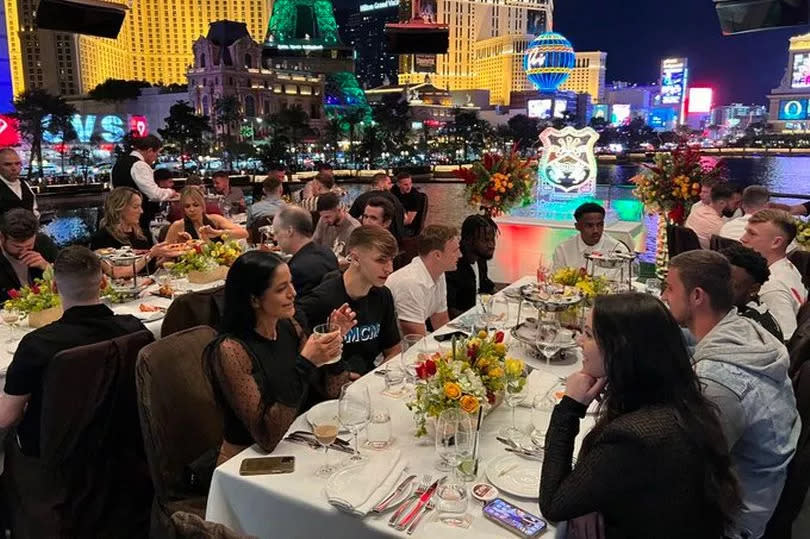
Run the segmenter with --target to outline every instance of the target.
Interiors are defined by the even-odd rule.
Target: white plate
[[[342,427],[339,421],[338,404],[338,400],[330,400],[319,403],[306,412],[305,417],[311,428],[313,427],[313,423],[317,417],[323,417],[325,416],[330,419],[334,419],[335,424],[339,426],[339,432],[342,433],[350,432]]]
[[[137,310],[131,314],[143,322],[153,322],[161,319],[165,317],[166,313],[165,311],[144,312]]]
[[[490,461],[486,469],[486,474],[490,483],[500,490],[514,496],[525,498],[537,498],[539,494],[540,477],[542,462],[529,460],[510,454],[504,454]]]

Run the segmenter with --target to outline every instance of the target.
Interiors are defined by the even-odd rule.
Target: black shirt
[[[298,296],[305,296],[320,284],[326,274],[339,269],[337,258],[331,250],[314,242],[310,242],[305,245],[292,257],[288,263],[292,276],[292,282]]]
[[[21,283],[16,272],[4,253],[0,252],[0,302],[4,302],[9,299],[8,291],[13,290],[18,290],[23,286],[33,284],[34,279],[42,278],[43,274],[43,270],[36,268],[28,268],[28,282]],[[58,254],[58,248],[50,238],[44,234],[37,234],[33,250],[39,253],[47,262],[52,263]]]
[[[132,232],[126,235],[127,242],[124,243],[111,234],[107,228],[100,228],[93,237],[91,241],[91,249],[94,250],[105,248],[113,248],[118,249],[125,246],[130,246],[135,249],[141,249],[146,250],[152,248],[152,243],[146,233],[142,240]]]
[[[299,302],[298,308],[303,311],[311,327],[326,322],[332,311],[346,302],[356,314],[357,325],[344,337],[342,358],[343,367],[349,371],[365,374],[374,368],[374,360],[385,350],[393,347],[399,343],[400,339],[393,297],[389,289],[385,287],[372,287],[366,296],[355,300],[351,298],[346,291],[343,277],[337,277],[325,281]]]
[[[22,198],[18,197],[4,181],[0,181],[0,216],[11,209],[22,208],[33,212],[35,197],[31,188],[25,181],[20,179]]]
[[[416,212],[417,214],[411,225],[405,225],[405,230],[411,235],[418,233],[417,227],[417,223],[419,219],[419,213],[422,209],[423,206],[422,201],[423,194],[414,188],[412,188],[408,194],[400,192],[398,186],[393,186],[392,192],[402,204],[405,213],[412,212]]]
[[[354,201],[349,211],[349,214],[360,221],[369,200],[375,197],[381,197],[387,199],[394,205],[395,215],[390,227],[390,231],[399,243],[404,235],[404,209],[402,204],[398,198],[389,191],[379,190],[373,190],[360,194]]]
[[[457,315],[474,307],[476,303],[477,293],[494,293],[494,284],[488,277],[487,261],[478,260],[479,288],[476,292],[475,285],[476,279],[472,264],[462,255],[458,261],[456,270],[445,273],[447,292],[447,299],[448,311]]]
[[[20,396],[31,395],[21,423],[17,427],[17,432],[23,454],[30,456],[39,456],[40,434],[40,419],[42,405],[44,378],[49,363],[53,357],[64,350],[96,343],[146,329],[138,319],[130,315],[116,315],[105,305],[78,306],[68,309],[59,320],[38,329],[24,336],[20,342],[6,376],[5,389],[6,394]]]

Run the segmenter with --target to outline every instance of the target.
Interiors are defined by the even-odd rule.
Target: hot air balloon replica
[[[538,36],[529,44],[524,57],[524,68],[531,83],[541,92],[545,93],[556,92],[561,84],[567,80],[575,64],[575,53],[572,45],[568,39],[556,32],[547,32]]]

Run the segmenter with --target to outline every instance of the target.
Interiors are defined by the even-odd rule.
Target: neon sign
[[[0,115],[0,147],[14,146],[20,143],[20,136],[18,130],[18,125],[16,119],[4,115]]]
[[[360,12],[366,12],[395,7],[399,7],[399,0],[383,0],[385,1],[375,2],[371,4],[360,4],[359,9]]]
[[[713,97],[713,90],[710,88],[698,88],[694,87],[689,89],[688,112],[691,113],[707,113],[711,112]]]
[[[808,99],[795,99],[791,100],[780,100],[779,107],[778,120],[805,120],[808,116]]]
[[[95,142],[94,135],[100,142],[116,144],[122,141],[128,132],[135,132],[139,137],[149,134],[148,123],[146,116],[132,115],[126,120],[116,115],[99,116],[94,114],[82,115],[76,114],[71,119],[71,125],[76,134],[76,139],[79,143],[86,144]],[[63,142],[61,133],[53,133],[48,130],[51,120],[50,116],[46,116],[43,120],[43,127],[45,131],[42,139],[49,144],[58,144]]]
[[[594,195],[596,187],[597,165],[593,148],[600,136],[593,128],[576,129],[570,125],[561,130],[548,128],[539,136],[543,146],[543,153],[539,166],[541,192],[550,194],[552,198],[565,198],[587,194]]]

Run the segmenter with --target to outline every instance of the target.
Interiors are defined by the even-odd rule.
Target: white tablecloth
[[[361,519],[341,512],[327,503],[324,491],[326,480],[315,477],[315,470],[323,463],[324,453],[304,446],[282,441],[272,455],[293,455],[297,458],[293,474],[241,477],[238,472],[242,459],[265,455],[258,446],[251,447],[216,469],[209,494],[206,519],[223,524],[238,532],[266,538],[307,538],[327,536],[331,539],[406,535],[387,526],[388,516]],[[415,425],[412,413],[406,408],[404,400],[391,398],[381,394],[384,388],[384,378],[370,373],[355,383],[368,385],[373,406],[380,404],[387,406],[391,414],[394,437],[393,447],[402,451],[402,458],[409,460],[410,474],[432,473],[434,480],[445,474],[435,469],[434,445],[430,437],[414,438]],[[480,503],[471,498],[467,511],[474,519],[470,529],[452,528],[431,518],[421,522],[413,536],[419,537],[453,537],[478,538],[511,536],[508,532],[483,518]],[[505,453],[501,444],[495,439],[497,432],[511,421],[510,410],[504,403],[486,418],[482,426],[479,480],[486,480],[485,469],[490,460]],[[581,367],[579,360],[548,366],[534,359],[530,364],[535,366],[549,386]],[[533,514],[539,514],[537,499],[519,499],[501,492],[502,497]],[[516,415],[518,428],[531,429],[531,409],[519,407]],[[519,345],[508,340],[511,356],[526,358],[525,353]],[[302,415],[293,424],[289,430],[309,430],[306,420]],[[594,419],[589,414],[584,421],[583,431],[587,431]],[[342,453],[331,454],[335,461],[347,457]],[[513,286],[528,282],[530,278],[524,278]],[[582,437],[582,432],[577,441],[577,451]],[[360,447],[362,451],[374,451]]]

